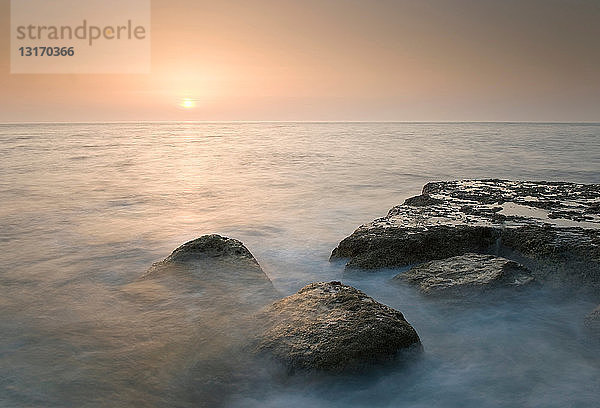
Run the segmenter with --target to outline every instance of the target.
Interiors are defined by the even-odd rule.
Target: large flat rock
[[[477,292],[500,287],[522,287],[532,284],[535,280],[530,271],[519,263],[503,258],[490,255],[470,253],[440,260],[429,261],[415,266],[405,272],[396,275],[393,279],[405,281],[418,286],[421,292],[425,294],[468,293]]]
[[[386,216],[361,226],[334,249],[330,258],[350,258],[347,266],[367,269],[402,266],[460,255],[471,252],[504,254],[511,253],[533,263],[527,264],[541,279],[600,286],[600,185],[556,182],[534,182],[499,180],[462,180],[425,184],[421,195],[408,199],[402,204],[392,208]]]
[[[378,302],[355,288],[337,282],[323,283],[308,284],[295,294],[278,301],[267,308],[260,317],[265,328],[260,338],[258,350],[267,354],[284,363],[290,371],[301,370],[316,370],[332,372],[339,372],[361,368],[393,359],[400,351],[412,348],[420,351],[420,339],[413,327],[406,321],[402,313]]]

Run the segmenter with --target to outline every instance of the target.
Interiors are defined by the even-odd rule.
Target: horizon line
[[[199,124],[222,123],[305,123],[363,123],[418,124],[458,124],[462,123],[481,124],[491,124],[495,123],[510,124],[600,124],[600,121],[534,121],[488,120],[464,120],[428,121],[376,120],[118,120],[96,121],[22,121],[0,122],[0,125],[55,124],[122,124],[145,123],[182,123]]]

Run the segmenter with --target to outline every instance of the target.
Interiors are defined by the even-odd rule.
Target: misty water
[[[269,407],[597,407],[600,396],[600,343],[588,338],[582,320],[600,301],[599,295],[574,295],[545,287],[524,292],[498,291],[477,299],[429,299],[417,294],[416,289],[389,281],[400,269],[344,272],[344,262],[328,263],[330,251],[359,225],[386,214],[388,209],[415,194],[429,181],[463,178],[502,178],[600,183],[600,124],[511,124],[305,123],[118,123],[110,124],[44,124],[0,125],[0,407],[190,406]],[[222,310],[182,282],[166,287],[145,286],[136,281],[148,268],[184,242],[212,232],[240,239],[252,252],[283,297],[313,281],[340,280],[403,312],[422,338],[425,352],[417,360],[353,376],[296,375],[286,379],[265,362],[248,364],[245,352],[235,347],[246,338],[245,322],[225,323],[236,310]]]

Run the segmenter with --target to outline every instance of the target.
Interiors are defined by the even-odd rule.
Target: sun
[[[193,99],[188,98],[184,98],[181,102],[180,105],[182,107],[188,109],[194,108],[195,107],[195,103]]]

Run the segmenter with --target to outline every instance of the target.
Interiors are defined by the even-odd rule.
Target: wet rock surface
[[[535,280],[531,273],[528,269],[514,261],[491,255],[470,253],[445,259],[432,261],[420,264],[403,273],[396,275],[393,279],[405,281],[418,286],[421,292],[426,294],[461,293],[491,289],[499,287],[520,287],[532,284]]]
[[[165,259],[156,263],[143,275],[142,279],[167,279],[175,277],[182,282],[186,282],[191,290],[199,290],[215,297],[215,300],[224,299],[237,299],[243,303],[265,304],[278,297],[272,283],[248,249],[238,240],[214,234],[206,235],[186,243],[175,250]]]
[[[259,317],[264,330],[260,337],[257,350],[283,362],[290,371],[303,370],[318,370],[328,372],[339,372],[356,370],[394,359],[400,351],[410,349],[415,352],[421,349],[419,337],[414,329],[405,319],[402,313],[376,301],[357,289],[337,282],[308,284],[295,294],[274,303],[263,311]]]
[[[268,278],[261,269],[258,263],[254,257],[250,252],[240,241],[214,234],[210,235],[205,235],[182,245],[176,249],[165,259],[152,265],[144,276],[145,278],[156,276],[164,272],[170,268],[194,268],[202,270],[210,264],[235,267],[256,278],[263,280],[268,280]]]
[[[421,195],[406,200],[404,204],[392,208],[386,216],[360,227],[333,250],[331,259],[349,258],[348,267],[375,268],[403,266],[465,254],[470,252],[522,256],[525,264],[540,278],[600,288],[600,217],[597,210],[600,200],[600,185],[556,182],[533,182],[498,180],[462,180],[425,184]],[[549,277],[548,269],[554,270]]]

